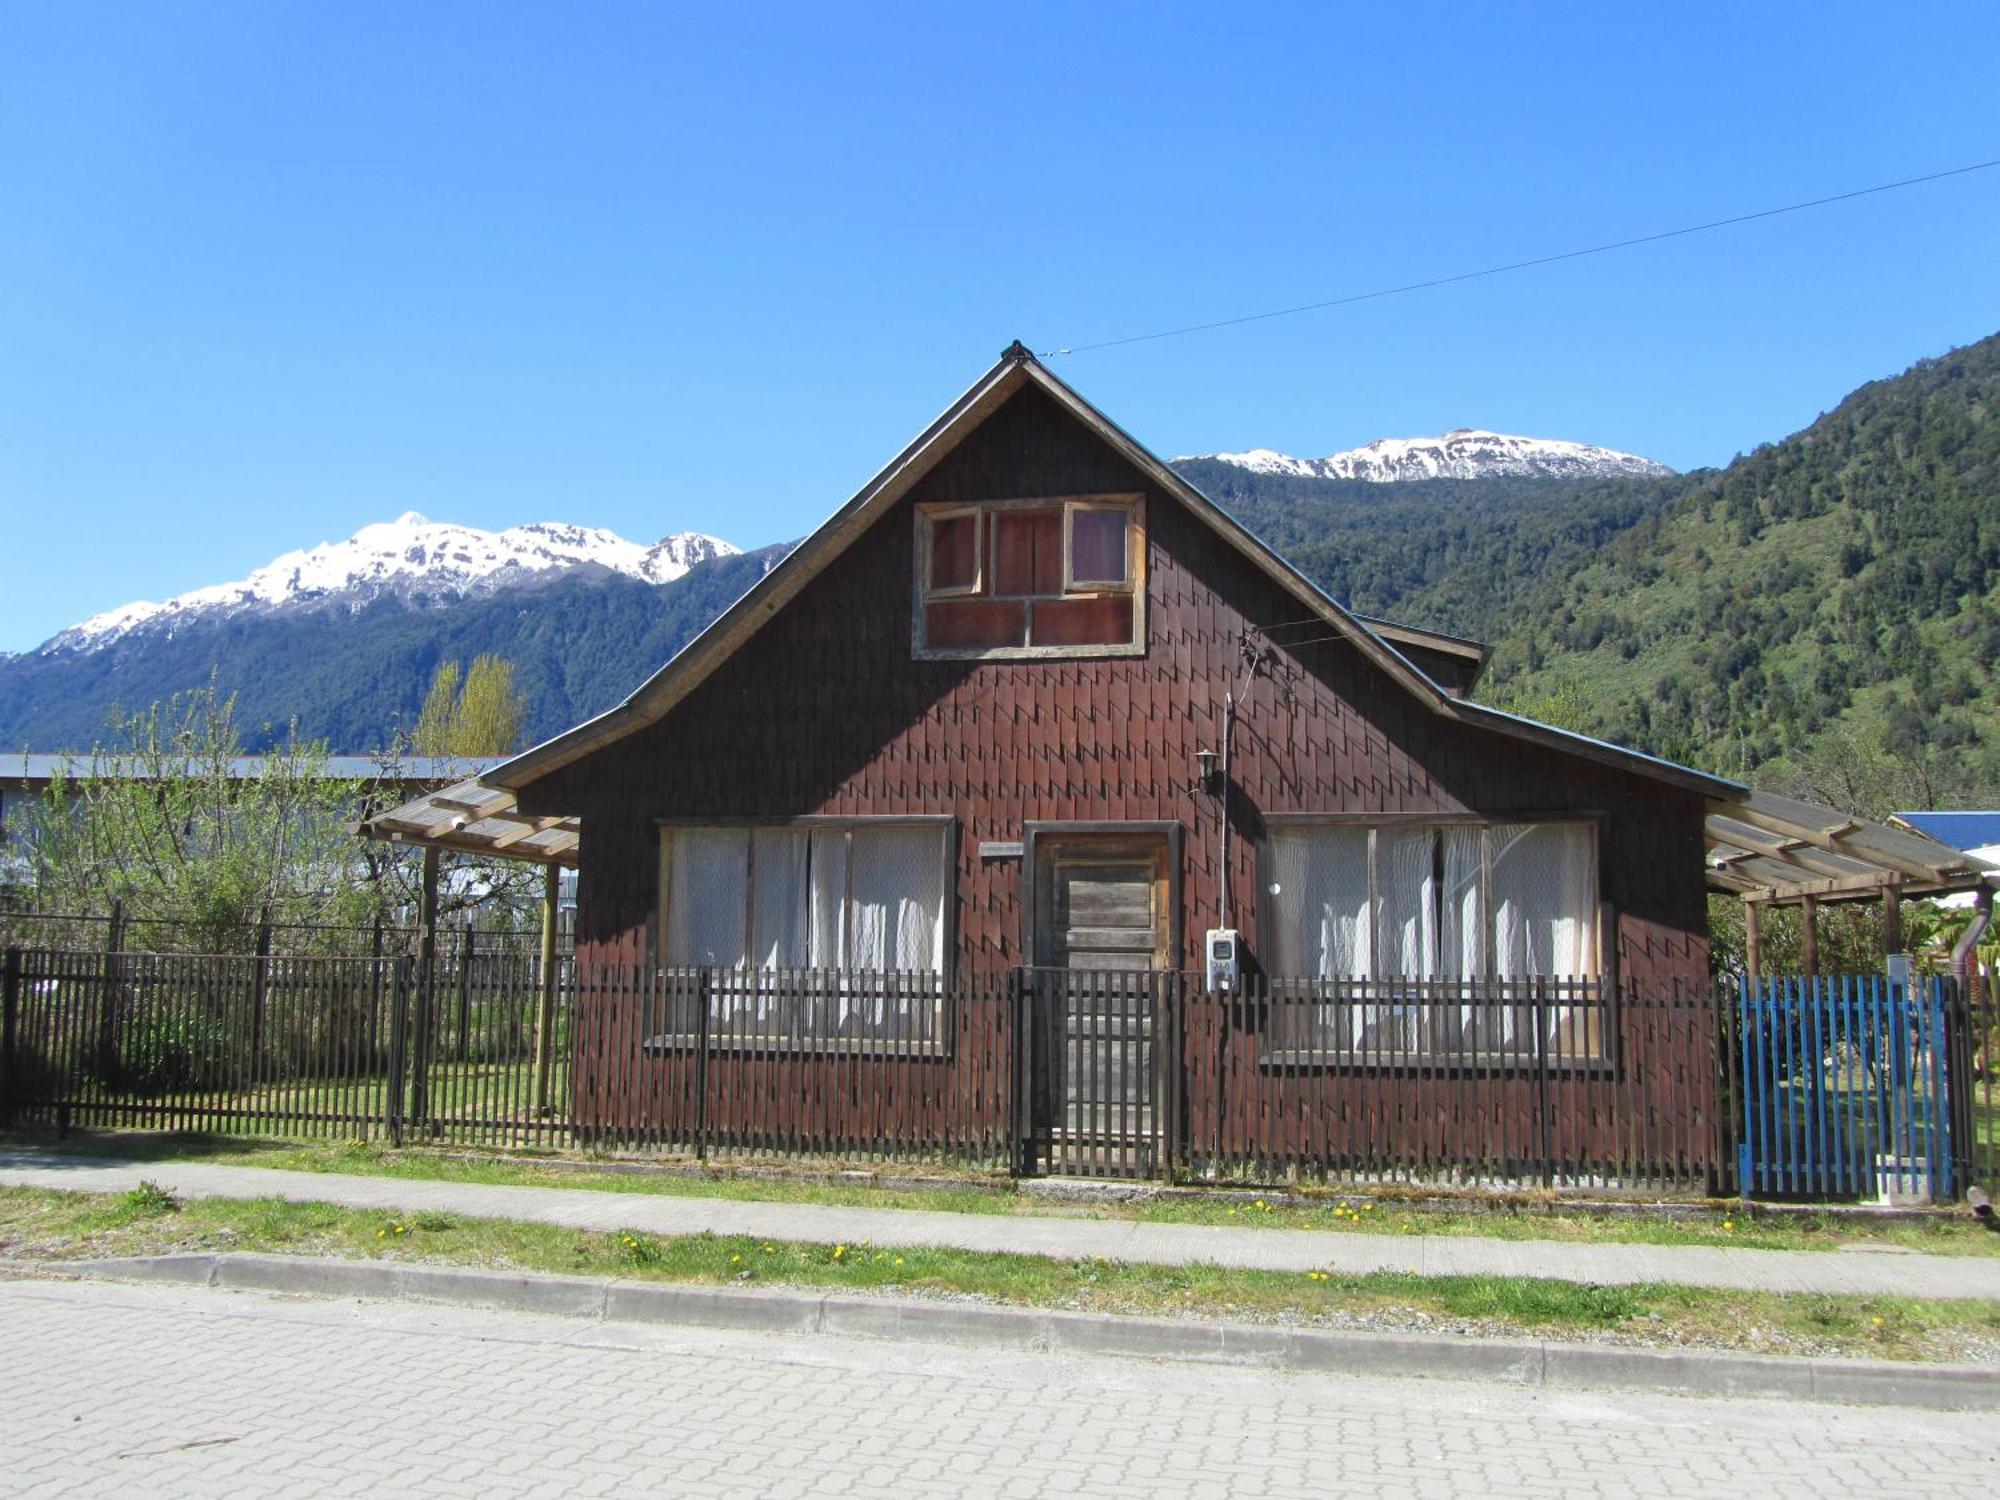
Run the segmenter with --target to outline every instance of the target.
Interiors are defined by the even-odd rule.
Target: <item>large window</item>
[[[950,851],[948,822],[929,820],[771,826],[675,826],[662,829],[663,975],[647,1030],[652,1047],[690,1046],[703,1026],[710,1049],[752,1049],[935,1052],[947,1045],[945,990]]]
[[[1581,821],[1479,825],[1291,824],[1271,833],[1267,857],[1268,965],[1275,981],[1335,998],[1336,1003],[1291,1012],[1307,1032],[1279,1038],[1281,1046],[1367,1055],[1448,1054],[1545,1058],[1552,1048],[1595,1058],[1601,1047],[1595,826]]]
[[[840,825],[671,827],[663,830],[664,960],[668,966],[768,970],[943,971],[947,881],[946,825],[932,821]]]
[[[990,502],[976,505],[919,505],[917,514],[915,650],[922,657],[963,657],[1114,654],[1143,650],[1143,505],[1138,496],[1095,496],[1047,500]]]

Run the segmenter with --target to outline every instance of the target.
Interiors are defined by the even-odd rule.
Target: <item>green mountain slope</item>
[[[1679,478],[1538,479],[1507,477],[1380,483],[1257,473],[1211,459],[1189,459],[1175,467],[1327,591],[1364,614],[1385,616],[1490,640],[1507,630],[1520,607],[1550,578],[1573,570],[1590,554],[1670,504],[1685,482]]]
[[[1575,566],[1543,579],[1497,644],[1484,695],[1526,707],[1562,703],[1582,728],[1728,773],[1833,795],[1860,758],[1896,770],[1910,798],[1994,797],[2000,776],[2000,341],[1999,335],[1860,389],[1804,431],[1715,471],[1683,477],[1680,493]]]

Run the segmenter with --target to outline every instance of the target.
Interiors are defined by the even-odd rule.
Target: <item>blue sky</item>
[[[1616,239],[2000,156],[1992,87],[2000,8],[1977,6],[909,6],[0,4],[0,546],[0,649],[24,649],[94,610],[241,575],[274,555],[407,510],[492,527],[550,518],[606,525],[637,539],[694,527],[749,545],[796,536],[820,520],[1018,335],[1040,350],[1239,314]],[[1694,467],[1796,430],[1858,383],[2000,329],[2000,170],[1698,237],[1432,292],[1056,361],[1061,374],[1162,453],[1267,446],[1308,454],[1468,424],[1604,443]]]

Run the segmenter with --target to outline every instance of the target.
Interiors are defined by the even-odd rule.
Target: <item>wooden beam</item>
[[[1865,826],[1856,819],[1846,818],[1839,824],[1825,828],[1817,828],[1790,820],[1747,802],[1729,805],[1723,817],[1784,837],[1798,839],[1833,853],[1865,864],[1892,869],[1909,876],[1935,880],[1947,879],[1953,866],[1924,863],[1877,849],[1867,850],[1843,848],[1840,841],[1843,836]]]
[[[1883,951],[1885,957],[1903,952],[1899,889],[1887,886],[1882,893],[1883,925]]]
[[[1761,973],[1761,913],[1758,903],[1746,902],[1744,906],[1746,967],[1750,981],[1754,987]]]

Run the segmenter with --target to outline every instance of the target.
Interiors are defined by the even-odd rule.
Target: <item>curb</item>
[[[1336,1332],[799,1291],[728,1288],[502,1272],[424,1265],[241,1253],[198,1253],[31,1264],[38,1274],[293,1295],[418,1302],[606,1321],[669,1324],[740,1331],[934,1342],[967,1347],[1251,1365],[1323,1374],[1492,1381],[1555,1390],[1622,1390],[1693,1396],[1796,1400],[1948,1410],[2000,1410],[2000,1367],[1812,1359],[1429,1335]]]

